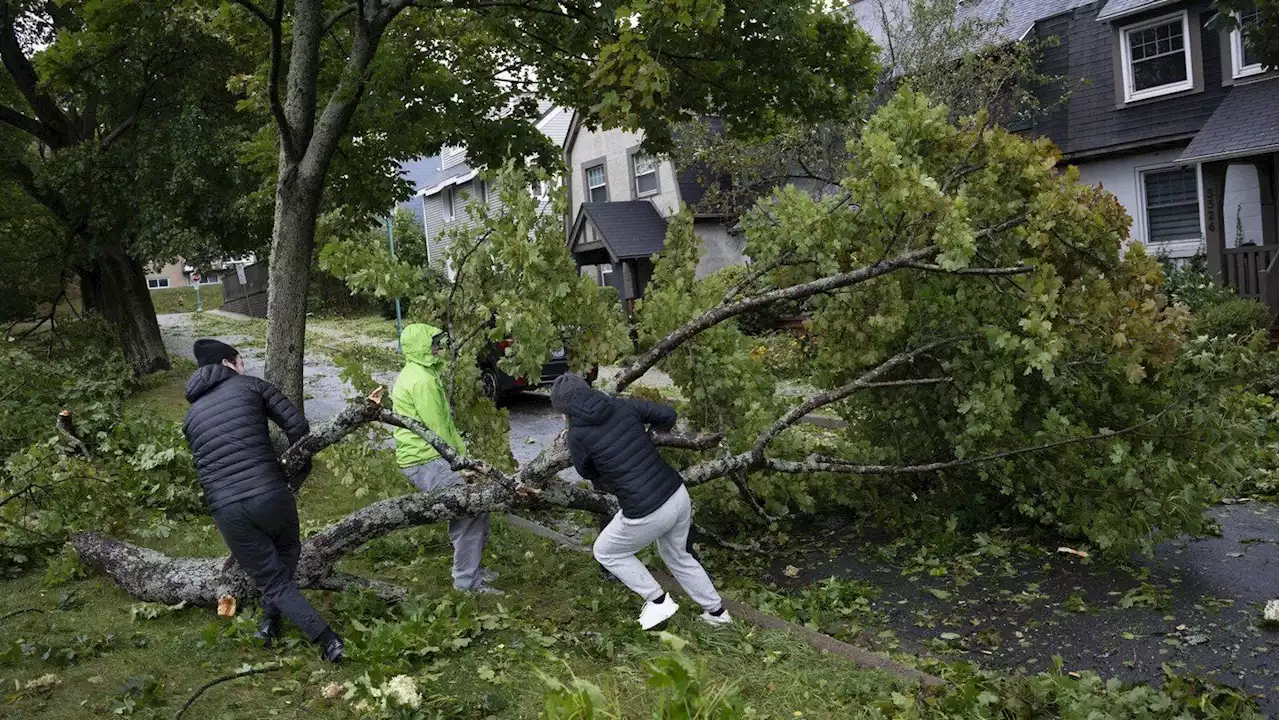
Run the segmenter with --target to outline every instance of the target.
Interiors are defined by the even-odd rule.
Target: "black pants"
[[[307,638],[313,642],[329,627],[302,594],[293,577],[301,550],[299,522],[294,498],[285,486],[278,490],[227,505],[213,512],[214,522],[236,561],[251,577],[263,598],[264,613],[269,617],[285,616],[295,623]]]

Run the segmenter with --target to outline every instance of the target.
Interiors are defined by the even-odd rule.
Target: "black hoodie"
[[[574,465],[581,476],[592,481],[598,489],[616,496],[624,516],[630,519],[645,517],[661,507],[682,485],[682,477],[661,456],[650,438],[646,425],[658,430],[670,430],[678,419],[675,410],[665,405],[638,399],[614,398],[593,390],[572,398],[568,407],[570,421],[567,442]]]
[[[183,424],[183,430],[194,457],[198,475],[210,510],[285,487],[284,481],[269,434],[267,420],[275,421],[293,444],[310,431],[304,416],[275,386],[259,378],[242,375],[222,365],[207,365],[199,368],[187,383],[186,396],[191,405]]]

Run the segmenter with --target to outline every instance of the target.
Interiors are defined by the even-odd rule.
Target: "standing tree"
[[[638,0],[578,1],[510,0],[366,0],[358,2],[230,0],[243,10],[227,21],[264,61],[253,83],[259,107],[271,112],[275,146],[260,145],[259,160],[275,152],[266,377],[301,404],[307,284],[318,215],[327,208],[342,208],[345,215],[367,221],[406,189],[393,173],[393,161],[436,152],[444,145],[466,145],[472,163],[497,168],[503,159],[536,157],[546,168],[558,165],[558,153],[533,126],[539,96],[582,111],[586,123],[642,128],[653,145],[662,146],[672,120],[696,114],[717,114],[744,132],[764,131],[786,114],[814,119],[845,111],[851,98],[868,90],[874,77],[871,43],[844,15],[794,0],[682,0],[660,3]]]
[[[102,313],[116,329],[127,360],[138,374],[169,368],[145,277],[146,265],[158,259],[236,251],[254,243],[253,211],[242,204],[255,179],[237,165],[233,149],[246,136],[234,114],[236,98],[226,90],[226,77],[236,72],[238,61],[228,44],[217,37],[205,13],[186,5],[163,2],[46,2],[7,0],[0,2],[0,121],[6,141],[0,149],[0,181],[20,190],[61,225],[60,238],[44,248],[58,251],[45,259],[66,280],[78,274],[84,307]]]
[[[1241,386],[1241,368],[1264,367],[1244,339],[1189,338],[1185,309],[1160,296],[1160,266],[1137,247],[1121,257],[1129,220],[1113,197],[1055,169],[1059,154],[1048,142],[1026,140],[972,119],[956,127],[944,109],[904,91],[879,110],[850,148],[852,160],[837,179],[840,192],[822,200],[788,187],[758,205],[745,222],[749,251],[759,268],[694,279],[699,249],[688,214],[674,219],[652,288],[640,310],[642,351],[606,389],[623,394],[653,366],[667,370],[687,397],[684,432],[657,435],[658,444],[684,451],[679,459],[685,482],[725,509],[769,515],[820,503],[850,505],[861,489],[880,494],[950,492],[957,502],[992,513],[1003,509],[1117,551],[1148,546],[1161,537],[1197,528],[1217,474],[1249,471],[1265,441],[1256,431],[1275,409]],[[537,366],[564,333],[581,361],[610,359],[624,334],[619,314],[600,310],[611,292],[576,276],[561,236],[512,192],[511,214],[479,221],[450,251],[459,279],[450,291],[425,290],[417,307],[438,325],[453,327],[454,398],[470,451],[464,458],[424,427],[370,401],[358,401],[283,454],[287,471],[368,421],[409,427],[430,442],[455,469],[472,469],[483,479],[472,485],[381,500],[351,514],[307,539],[297,573],[299,584],[323,590],[362,585],[394,599],[401,590],[334,570],[336,562],[365,543],[395,530],[485,512],[550,505],[608,513],[616,506],[611,498],[555,478],[570,462],[562,435],[537,458],[516,468],[508,444],[468,412],[467,394],[475,395],[478,346],[466,343],[489,326],[490,307],[498,328],[515,339],[506,359],[515,371]],[[137,598],[210,605],[223,595],[251,595],[247,576],[218,559],[174,558],[88,532],[73,538],[81,559],[105,571]],[[736,324],[743,314],[781,301],[815,300],[812,328],[818,348],[804,397],[787,396]],[[359,247],[330,252],[331,267],[349,263],[348,279],[399,293],[411,290],[412,270],[379,257],[360,258]],[[806,414],[826,408],[850,423],[835,437],[806,432],[798,425]]]

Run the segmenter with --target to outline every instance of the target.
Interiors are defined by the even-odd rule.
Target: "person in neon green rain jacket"
[[[396,381],[391,395],[395,413],[419,420],[460,453],[465,453],[465,444],[452,419],[441,375],[447,365],[440,355],[445,335],[443,331],[431,325],[416,323],[404,327],[401,336],[401,346],[407,362]],[[454,549],[452,575],[454,587],[460,591],[496,594],[502,593],[488,584],[498,576],[482,567],[482,556],[489,532],[489,513],[450,521],[448,530]],[[421,492],[464,484],[464,479],[450,467],[435,448],[413,432],[398,427],[394,432],[397,460],[402,471]]]

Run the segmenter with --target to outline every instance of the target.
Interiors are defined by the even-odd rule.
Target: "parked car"
[[[508,339],[501,341],[493,341],[489,343],[489,351],[480,363],[481,377],[484,394],[496,404],[501,404],[504,397],[516,392],[548,387],[560,376],[569,372],[569,364],[564,349],[554,351],[549,361],[543,365],[539,378],[535,381],[531,378],[513,377],[502,371],[498,366],[498,362],[512,342]],[[594,382],[598,376],[598,366],[593,364],[585,376],[589,382]]]

